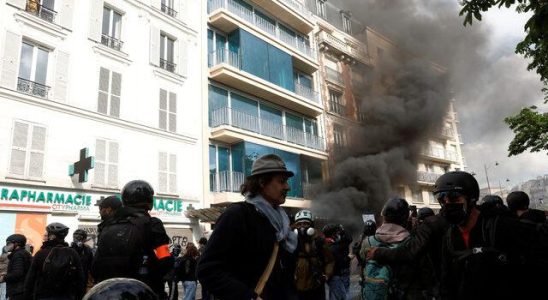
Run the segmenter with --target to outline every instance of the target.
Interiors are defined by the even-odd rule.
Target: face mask
[[[14,244],[12,243],[7,244],[4,248],[4,250],[6,253],[11,252],[14,250]]]
[[[441,210],[441,215],[451,224],[455,225],[459,225],[463,223],[466,218],[467,218],[468,214],[464,207],[464,203],[446,203]]]
[[[308,228],[302,227],[304,228],[297,228],[293,231],[300,237],[310,237],[314,235],[315,233],[315,231],[313,227]]]

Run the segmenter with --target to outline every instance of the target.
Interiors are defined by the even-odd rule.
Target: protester
[[[204,252],[208,241],[206,237],[202,237],[199,239],[198,246],[198,250],[200,254],[200,258],[198,260],[200,259]],[[208,290],[202,287],[201,289],[202,299],[203,300],[212,300],[212,297]]]
[[[99,211],[101,222],[98,226],[98,235],[100,233],[105,224],[113,218],[116,213],[118,209],[122,207],[122,201],[116,196],[109,196],[105,198],[98,200],[95,205],[99,207]]]
[[[84,277],[86,284],[91,286],[90,281],[90,277],[91,268],[93,260],[93,253],[92,248],[85,244],[87,237],[87,232],[82,229],[76,229],[73,234],[73,241],[71,244],[71,248],[75,250],[78,254],[80,258],[84,275]]]
[[[296,297],[293,278],[295,262],[293,255],[298,243],[297,235],[290,229],[288,216],[280,205],[284,203],[289,189],[288,179],[295,174],[287,169],[281,157],[271,154],[259,158],[253,163],[251,173],[242,186],[241,192],[245,197],[245,201],[230,205],[218,220],[212,235],[198,265],[198,278],[203,287],[209,291],[217,298],[224,300],[263,299],[279,299],[290,300]]]
[[[0,300],[6,300],[6,284],[4,280],[4,276],[5,276],[7,272],[9,258],[8,260],[7,244],[6,246],[2,247],[2,252],[0,256]]]
[[[314,228],[313,214],[308,210],[301,210],[295,216],[295,222],[293,227],[298,235],[297,259],[295,275],[296,288],[299,300],[308,300],[325,299],[325,282],[333,276],[334,259],[324,240]]]
[[[25,249],[26,242],[27,240],[25,236],[21,234],[12,234],[6,240],[6,248],[8,263],[7,270],[5,275],[0,276],[0,282],[6,282],[6,297],[11,300],[24,299],[25,278],[31,265],[32,257]]]
[[[168,298],[164,287],[164,277],[173,266],[173,258],[170,254],[168,245],[170,240],[160,219],[150,216],[148,212],[152,209],[154,190],[147,182],[140,180],[134,180],[126,184],[122,190],[122,199],[123,207],[119,208],[111,219],[106,221],[98,237],[98,246],[92,269],[93,277],[99,282],[103,280],[118,277],[125,277],[138,279],[149,285],[154,292],[162,299]]]
[[[183,282],[184,291],[184,295],[183,300],[194,300],[196,296],[197,282],[196,274],[196,270],[197,260],[199,256],[199,251],[193,243],[187,243],[185,253],[180,261],[176,270],[175,271],[178,279]]]
[[[545,211],[529,208],[530,201],[528,196],[525,192],[521,191],[515,191],[510,193],[509,193],[506,199],[510,212],[522,220],[525,220],[536,223],[545,223],[547,219]]]
[[[171,255],[174,260],[174,265],[172,269],[165,277],[168,284],[169,291],[168,298],[170,300],[174,299],[178,299],[178,283],[180,280],[177,275],[176,271],[180,263],[179,261],[180,259],[179,255],[181,254],[182,250],[181,245],[177,244],[174,244],[171,251]]]
[[[350,246],[352,239],[345,231],[343,225],[337,224],[327,224],[322,231],[326,238],[326,242],[329,250],[334,257],[335,263],[332,277],[328,280],[329,292],[329,300],[346,300],[350,287]]]
[[[46,228],[46,232],[43,245],[34,257],[28,273],[25,280],[25,299],[49,299],[68,300],[81,299],[85,291],[85,286],[84,275],[79,255],[72,249],[68,245],[64,240],[68,233],[69,228],[63,224],[59,223],[51,223]]]

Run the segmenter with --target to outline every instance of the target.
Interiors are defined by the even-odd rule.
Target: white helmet
[[[295,222],[297,222],[305,220],[312,222],[313,217],[311,211],[306,209],[298,212],[295,216]]]

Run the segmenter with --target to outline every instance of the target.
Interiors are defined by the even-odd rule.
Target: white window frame
[[[175,63],[176,52],[175,54],[176,44],[177,40],[171,36],[161,31],[160,36],[160,43],[163,44],[164,49],[163,54],[160,50],[160,59],[166,60],[166,61],[171,63]],[[173,46],[172,50],[173,56],[172,60],[169,60],[167,56],[168,52],[168,44],[169,46],[168,40],[174,41],[173,42]],[[160,44],[160,49],[161,49],[161,45]]]
[[[114,38],[118,40],[121,40],[122,27],[122,22],[123,14],[111,7],[106,5],[102,8],[104,13],[104,10],[109,10],[109,16],[108,20],[103,19],[102,23],[107,22],[108,22],[108,33],[107,35],[112,38]],[[120,25],[118,29],[119,30],[114,30],[114,24],[113,20],[114,18],[114,14],[116,14],[120,16]],[[102,31],[102,27],[101,30],[102,34],[104,34]]]
[[[171,132],[177,132],[177,94],[164,89],[160,89],[159,102],[159,128]],[[166,107],[162,109],[162,95],[161,97],[162,92],[166,92]],[[163,125],[161,115],[165,113],[165,121]],[[170,116],[174,116],[174,121],[170,123]],[[176,102],[173,106],[174,110],[171,110],[172,106],[172,101]],[[172,99],[171,95],[174,95],[174,98]]]
[[[119,184],[119,165],[120,149],[118,141],[102,138],[96,138],[95,149],[96,156],[95,156],[94,179],[94,186],[104,187],[111,188],[117,188]],[[98,142],[101,141],[105,143],[105,147],[104,151],[105,155],[104,161],[97,157]],[[104,165],[104,171],[103,175],[104,181],[103,183],[97,181],[97,177],[98,170],[97,165],[99,164]],[[111,180],[109,171],[110,167],[116,167],[116,178],[113,180],[114,184],[110,184]],[[113,144],[115,144],[117,148],[116,156],[117,160],[113,161],[110,154],[110,151]]]
[[[15,120],[13,123],[11,144],[10,161],[8,165],[8,173],[12,176],[24,178],[35,179],[39,179],[43,178],[45,164],[44,163],[45,159],[45,155],[47,135],[47,127],[40,124],[38,124],[20,120]],[[28,126],[27,129],[27,135],[25,147],[15,146],[14,144],[16,123],[20,123]],[[13,150],[21,151],[25,151],[25,158],[23,168],[23,174],[19,174],[13,173],[12,166],[13,154]],[[30,176],[30,170],[31,164],[30,159],[32,153],[37,153],[42,155],[42,170],[40,176]],[[44,137],[43,144],[44,146],[42,150],[36,149],[32,149],[32,144],[34,132],[36,127],[41,127],[44,131]]]
[[[170,194],[177,194],[178,187],[177,184],[177,155],[173,153],[165,152],[160,151],[158,157],[158,189],[159,193]],[[167,189],[163,190],[162,185],[161,175],[165,175],[166,180],[165,185]],[[166,168],[162,171],[162,155],[165,155],[165,160],[166,158],[165,164]],[[170,167],[174,164],[174,170]],[[173,176],[173,178],[170,177]]]
[[[38,63],[38,52],[37,50],[38,48],[48,53],[48,57],[46,67],[46,78],[44,82],[45,83],[38,83],[43,85],[47,85],[48,73],[48,66],[50,61],[50,57],[51,50],[47,48],[34,43],[27,40],[23,40],[22,44],[26,44],[33,47],[32,48],[31,72],[28,80],[37,83],[36,80],[36,70]],[[18,76],[22,78],[21,76],[21,65],[23,62],[22,52],[22,48],[21,48],[19,68],[18,72]]]

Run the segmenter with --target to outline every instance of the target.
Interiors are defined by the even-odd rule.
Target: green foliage
[[[531,12],[532,16],[526,23],[524,27],[526,34],[524,40],[517,44],[515,52],[522,55],[526,58],[531,60],[528,66],[528,70],[535,70],[539,75],[544,86],[542,90],[544,93],[544,103],[548,103],[548,0],[463,0],[461,3],[462,8],[459,15],[464,17],[464,25],[472,25],[474,18],[481,22],[481,14],[487,11],[494,6],[510,8],[515,4],[515,10],[519,13],[524,13]],[[509,156],[516,155],[530,149],[531,152],[537,152],[543,150],[548,150],[548,114],[536,112],[536,107],[523,108],[518,115],[506,118],[505,121],[516,134],[509,147]]]
[[[508,149],[509,153],[509,156],[520,154],[530,148],[530,152],[537,152],[545,150],[548,150],[548,113],[540,113],[537,111],[537,107],[533,106],[528,108],[523,108],[518,115],[505,118],[505,121],[514,132],[515,136]]]

